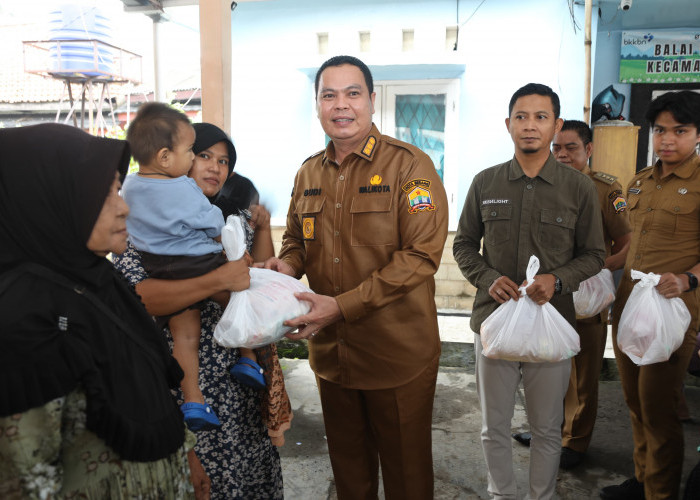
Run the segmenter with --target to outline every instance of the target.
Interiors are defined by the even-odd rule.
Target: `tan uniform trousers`
[[[672,355],[668,361],[644,366],[636,366],[617,346],[617,329],[612,330],[616,358],[625,400],[630,412],[635,447],[633,454],[636,479],[644,483],[646,500],[671,499],[678,499],[682,470],[684,441],[682,424],[678,416],[678,404],[680,400],[681,386],[691,356],[694,352],[696,333],[692,326],[687,331],[683,344]]]
[[[385,499],[390,500],[428,500],[433,498],[432,440],[431,433],[432,413],[439,358],[437,356],[418,376],[406,384],[395,388],[374,390],[347,389],[317,377],[332,468],[339,500],[376,500],[378,496],[378,466],[381,461]]]
[[[587,450],[591,439],[597,414],[598,402],[598,387],[607,336],[607,324],[601,321],[601,315],[592,318],[584,320],[577,320],[576,329],[580,338],[580,352],[572,358],[571,372],[568,389],[564,401],[564,422],[562,428],[562,446],[584,454]]]

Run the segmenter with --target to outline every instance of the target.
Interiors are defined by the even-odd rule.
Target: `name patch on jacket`
[[[321,195],[322,189],[320,188],[311,188],[309,189],[305,189],[303,195],[304,196],[306,197],[311,196],[316,196]]]
[[[410,214],[415,214],[419,212],[435,210],[435,206],[432,202],[432,197],[430,189],[429,190],[431,182],[425,179],[414,179],[403,185],[402,189],[406,194]]]
[[[359,186],[359,193],[363,194],[368,193],[383,193],[390,192],[390,185],[371,185],[367,186]]]
[[[315,216],[302,216],[302,231],[304,240],[315,240]]]
[[[611,202],[616,213],[624,212],[627,206],[627,203],[620,190],[615,190],[608,195]]]

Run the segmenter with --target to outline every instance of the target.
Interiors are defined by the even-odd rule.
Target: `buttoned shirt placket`
[[[530,178],[523,174],[519,181],[522,183],[523,187],[521,206],[520,222],[519,227],[517,265],[518,274],[524,273],[528,265],[529,260],[532,250],[528,247],[533,229],[530,224],[532,220],[532,214],[535,204],[534,204],[536,189],[537,179]]]
[[[333,203],[333,220],[332,231],[333,239],[331,260],[332,258],[332,284],[335,295],[339,294],[342,289],[342,276],[343,256],[342,251],[343,247],[342,242],[343,233],[342,229],[343,225],[347,183],[349,179],[347,174],[349,170],[347,164],[347,157],[340,166],[334,161],[330,160],[329,163],[335,174],[335,187]],[[336,329],[338,348],[338,363],[340,374],[341,383],[348,383],[349,375],[346,368],[349,366],[348,353],[346,346],[346,332],[344,323],[341,322],[336,325]]]

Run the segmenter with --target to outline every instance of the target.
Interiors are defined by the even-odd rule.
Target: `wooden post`
[[[585,0],[585,27],[584,34],[585,38],[584,42],[585,50],[585,61],[584,110],[584,121],[588,124],[590,124],[591,99],[591,48],[592,44],[591,37],[591,26],[592,4],[592,0]]]
[[[202,121],[214,124],[223,129],[226,133],[230,134],[231,121],[231,0],[201,0],[199,4],[200,25],[201,67],[202,110]]]

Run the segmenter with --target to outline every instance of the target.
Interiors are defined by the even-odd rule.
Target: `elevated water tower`
[[[64,89],[59,105],[55,121],[67,123],[72,119],[74,125],[88,130],[94,135],[103,135],[109,127],[105,118],[105,102],[108,106],[113,127],[117,124],[109,85],[118,84],[139,84],[142,80],[142,65],[141,56],[112,44],[110,20],[97,7],[78,3],[59,5],[49,16],[49,40],[24,41],[24,71],[50,78],[59,79],[64,82]],[[61,108],[67,97],[71,106],[65,117],[61,118]]]

